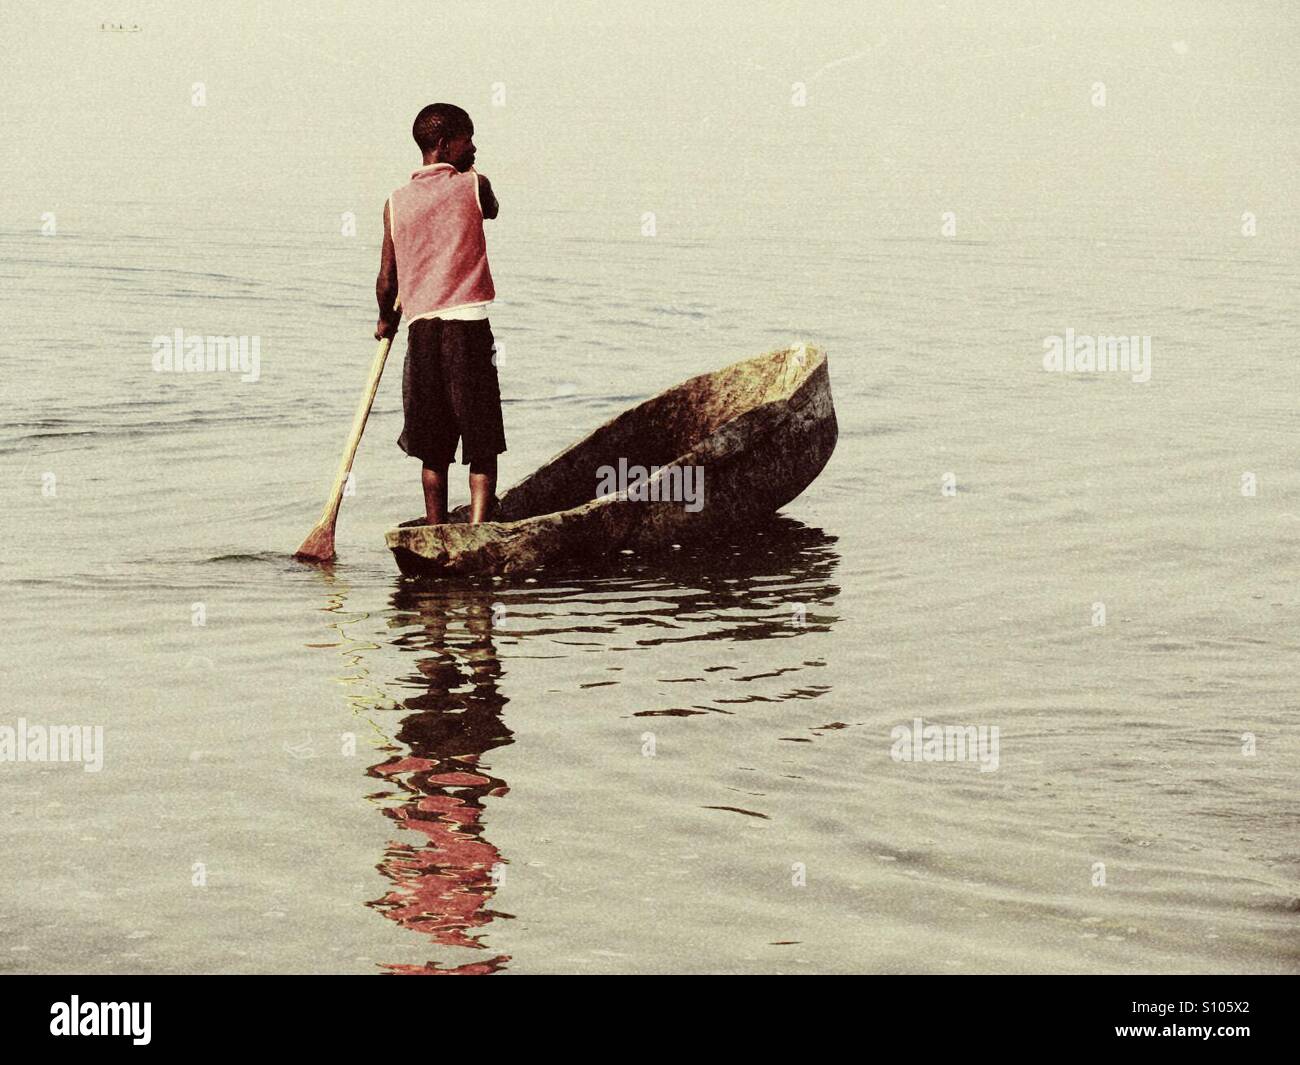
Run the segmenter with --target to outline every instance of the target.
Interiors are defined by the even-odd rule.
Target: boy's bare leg
[[[447,515],[447,466],[436,468],[425,465],[422,470],[422,482],[426,512],[426,523],[431,525],[445,523]]]
[[[487,520],[495,495],[497,476],[497,460],[494,455],[491,459],[470,462],[469,483],[471,499],[470,521],[474,524]]]

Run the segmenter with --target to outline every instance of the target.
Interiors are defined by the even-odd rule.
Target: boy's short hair
[[[434,103],[423,108],[417,116],[413,124],[412,133],[417,144],[424,153],[433,151],[446,141],[462,134],[472,134],[473,125],[468,113],[459,107],[448,103]]]

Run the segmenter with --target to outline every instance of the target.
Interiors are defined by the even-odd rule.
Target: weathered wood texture
[[[403,573],[423,575],[446,573],[527,573],[554,562],[594,559],[627,548],[643,550],[703,536],[772,513],[799,495],[818,476],[834,449],[837,431],[825,353],[815,347],[801,345],[738,362],[715,372],[697,376],[613,418],[503,494],[492,522],[466,524],[467,507],[452,512],[449,523],[431,526],[409,521],[387,533],[387,541]],[[596,499],[601,467],[618,467],[621,458],[628,466],[703,467],[703,506],[692,512],[683,501],[629,499],[626,491]]]

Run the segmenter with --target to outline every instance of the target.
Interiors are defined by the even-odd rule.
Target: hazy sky
[[[1207,211],[1268,203],[1293,226],[1300,7],[1286,3],[1046,3],[711,3],[343,3],[182,5],[111,0],[106,3],[6,3],[0,90],[7,125],[2,165],[5,214],[25,219],[45,201],[113,190],[127,197],[241,196],[271,202],[293,198],[303,180],[320,182],[377,205],[418,159],[408,131],[418,107],[438,99],[466,106],[478,126],[479,164],[516,208],[659,195],[704,205],[758,202],[767,189],[803,187],[832,206],[852,198],[871,203],[948,200],[974,211],[982,203],[1058,205],[1077,195],[1131,199],[1152,210],[1189,200]],[[102,33],[104,20],[141,25],[137,34]],[[207,106],[191,106],[191,85],[205,83]],[[807,105],[791,105],[793,83],[807,85]],[[1094,82],[1105,83],[1106,107],[1093,106]],[[492,106],[494,85],[504,86],[505,106]]]

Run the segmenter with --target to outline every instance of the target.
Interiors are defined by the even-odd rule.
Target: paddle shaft
[[[392,341],[392,336],[380,339],[365,390],[358,405],[350,432],[334,482],[319,521],[295,554],[296,559],[312,562],[329,562],[335,557],[334,542],[334,529],[347,481],[379,384]],[[400,314],[401,302],[398,298],[393,311]]]
[[[385,337],[379,343],[371,368],[366,388],[358,404],[350,433],[337,472],[334,482],[319,521],[318,526],[327,525],[332,528],[336,521],[347,479],[376,395],[392,341],[392,337]]]

